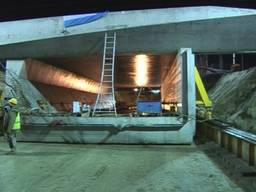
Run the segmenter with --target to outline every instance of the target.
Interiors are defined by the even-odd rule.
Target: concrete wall
[[[77,84],[81,84],[81,79],[89,80],[87,78],[83,77],[62,69],[51,66],[35,60],[30,59],[25,61],[23,60],[8,60],[7,63],[6,81],[12,87],[6,86],[5,93],[6,96],[14,96],[19,98],[20,103],[20,107],[26,108],[26,111],[30,111],[31,109],[40,108],[37,101],[41,100],[47,103],[48,109],[40,112],[56,112],[56,110],[61,111],[71,112],[72,102],[76,100],[83,102],[81,103],[94,104],[96,95],[95,93],[84,92],[86,87],[71,87],[76,84],[71,84],[70,78],[73,77]],[[68,85],[64,84],[65,80],[66,77],[69,83]],[[93,83],[98,86],[98,83],[93,81],[89,79]]]
[[[27,78],[27,75],[24,60],[8,60],[7,62],[6,69],[7,67],[6,73],[5,80],[9,86],[6,85],[5,89],[5,93],[4,93],[6,97],[16,97],[18,100],[18,106],[22,112],[28,112],[34,109],[40,109],[41,112],[46,112],[44,113],[52,112],[56,112],[56,111],[43,96],[33,85]],[[39,100],[43,101],[46,105],[45,109],[41,109],[38,104]]]
[[[176,58],[169,64],[169,68],[161,85],[161,93],[162,101],[165,102],[169,103],[172,102],[177,103],[181,103],[181,97],[182,91],[181,93],[182,86],[181,75],[182,65],[182,61],[179,54],[177,54]]]
[[[73,89],[86,92],[95,93],[95,94],[99,92],[99,90],[100,84],[97,82],[83,76],[78,75],[69,71],[49,65],[45,63],[35,60],[31,59],[27,59],[25,62],[26,71],[28,79],[34,82],[45,83],[43,84],[51,85],[68,88],[69,89]]]
[[[190,144],[193,140],[193,132],[192,134],[193,126],[192,128],[189,122],[184,125],[175,117],[150,117],[152,118],[144,117],[99,117],[89,118],[66,116],[43,117],[35,116],[24,116],[23,123],[24,121],[24,125],[22,132],[19,136],[19,141],[29,141],[52,142],[77,143],[113,143],[136,144]]]
[[[91,105],[95,104],[96,97],[97,95],[92,93],[79,91],[77,90],[72,89],[68,89],[63,87],[54,86],[45,84],[32,82],[33,85],[45,98],[58,112],[71,112],[72,110],[72,102],[75,101],[80,101],[81,103],[85,103]]]

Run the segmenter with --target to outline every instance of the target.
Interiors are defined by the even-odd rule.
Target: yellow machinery
[[[210,99],[209,98],[203,83],[199,73],[196,67],[195,68],[195,80],[197,89],[197,93],[196,104],[197,116],[202,119],[211,119],[212,117],[212,103]]]

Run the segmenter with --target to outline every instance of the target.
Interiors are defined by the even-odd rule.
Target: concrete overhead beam
[[[0,45],[4,45],[23,42],[38,40],[76,35],[100,32],[111,30],[127,29],[131,28],[151,26],[155,25],[188,22],[222,18],[242,16],[255,15],[256,11],[250,9],[228,8],[222,7],[207,6],[203,7],[194,7],[178,8],[156,9],[142,10],[130,11],[110,12],[106,17],[88,24],[77,26],[66,29],[63,24],[63,17],[57,17],[38,19],[24,20],[20,21],[4,22],[0,23]]]
[[[117,46],[116,48],[117,54],[146,53],[165,53],[176,52],[181,47],[191,47],[194,52],[227,52],[248,51],[252,51],[256,50],[256,35],[256,27],[256,15],[251,16],[237,17],[221,19],[216,19],[200,21],[188,22],[173,24],[158,25],[128,29],[116,30],[117,34]],[[55,38],[8,45],[4,45],[0,46],[0,59],[20,59],[30,57],[34,58],[51,57],[59,57],[82,56],[97,54],[101,54],[103,51],[104,33],[92,33],[88,34],[70,36],[59,38]]]

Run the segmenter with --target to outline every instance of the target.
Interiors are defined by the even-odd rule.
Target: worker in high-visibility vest
[[[8,100],[9,101],[5,104],[4,109],[4,130],[7,137],[7,138],[11,152],[16,152],[16,136],[18,129],[19,131],[21,127],[20,118],[20,114],[17,109],[16,106],[18,102],[16,98],[12,98]]]

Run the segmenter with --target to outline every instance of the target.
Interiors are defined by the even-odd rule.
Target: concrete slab
[[[94,22],[68,28],[64,28],[63,17],[52,17],[48,18],[24,20],[7,22],[0,23],[0,45],[22,42],[46,39],[58,37],[69,36],[90,33],[102,32],[108,30],[114,30],[125,29],[171,23],[176,23],[196,21],[211,19],[234,17],[242,16],[255,15],[256,11],[252,9],[245,9],[209,6],[205,6],[203,7],[170,8],[127,11],[109,12],[106,16],[99,20],[94,21]]]
[[[18,153],[15,155],[6,155],[7,147],[6,143],[0,142],[0,192],[31,192],[35,191],[42,192],[80,192],[84,191],[89,192],[101,191],[110,192],[169,192],[169,191],[178,192],[184,191],[189,192],[195,191],[202,192],[213,192],[220,191],[233,192],[252,191],[255,186],[255,180],[241,176],[238,171],[229,167],[224,167],[225,163],[216,161],[217,153],[215,148],[199,148],[193,145],[189,146],[145,146],[135,145],[131,146],[127,145],[70,145],[50,144],[28,143],[18,143]],[[240,170],[243,170],[243,163],[239,163]]]
[[[138,11],[116,12],[111,13],[102,19],[88,24],[64,29],[63,24],[62,17],[0,23],[0,58],[9,59],[13,59],[31,57],[35,58],[98,54],[102,52],[103,36],[106,31],[117,31],[117,54],[134,53],[144,52],[145,53],[162,53],[175,52],[181,47],[190,47],[196,52],[217,52],[252,51],[256,48],[254,42],[256,29],[250,26],[256,25],[256,10],[216,7],[193,7],[191,8],[176,8]]]

